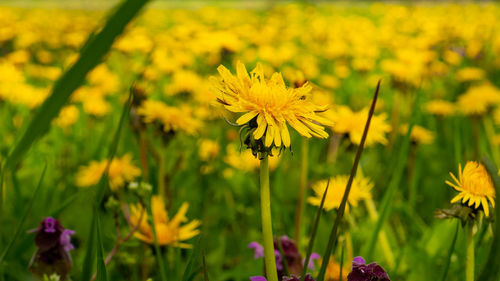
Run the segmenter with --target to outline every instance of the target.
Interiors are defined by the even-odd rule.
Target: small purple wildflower
[[[281,236],[279,239],[280,246],[277,239],[275,239],[274,244],[274,250],[276,261],[276,267],[278,272],[278,276],[280,280],[285,276],[284,267],[283,262],[286,262],[289,272],[296,275],[301,274],[302,270],[304,266],[304,261],[294,241],[286,236]],[[254,249],[254,258],[256,259],[264,257],[264,247],[260,244],[256,242],[253,242],[248,245],[249,248]],[[320,258],[320,257],[317,253],[313,253],[309,262],[308,267],[314,271],[314,260]],[[279,250],[281,245],[283,252],[283,257]]]
[[[56,232],[55,225],[56,227],[56,222],[52,217],[48,217],[43,221],[44,223],[44,232],[49,233],[54,233]]]
[[[361,257],[355,257],[353,260],[351,273],[348,274],[347,279],[349,281],[390,281],[389,277],[385,270],[374,262],[367,265],[365,264],[365,260]]]
[[[47,217],[41,222],[39,227],[28,232],[31,233],[36,233],[35,239],[35,243],[38,249],[34,255],[29,266],[31,272],[35,275],[41,278],[45,275],[49,276],[52,274],[56,274],[60,276],[62,280],[67,280],[70,271],[72,267],[71,257],[68,252],[75,248],[71,243],[71,236],[75,233],[73,230],[65,229],[58,220],[51,217]]]
[[[254,276],[249,278],[251,279],[249,280],[254,281],[267,281],[267,279],[265,277],[261,276]]]
[[[260,244],[257,242],[251,242],[248,246],[248,248],[253,249],[254,249],[254,259],[263,258],[264,256],[264,247]]]
[[[321,258],[319,257],[321,256],[317,253],[312,253],[309,260],[308,264],[308,268],[312,270],[315,270],[314,260]],[[305,261],[305,257],[302,262],[302,265],[304,265]]]

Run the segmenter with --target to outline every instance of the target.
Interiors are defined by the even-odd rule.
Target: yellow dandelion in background
[[[324,209],[328,211],[334,208],[338,208],[341,203],[349,177],[349,175],[338,175],[330,179],[328,191],[324,203]],[[373,185],[369,178],[364,177],[358,174],[353,180],[346,207],[346,213],[350,207],[348,206],[356,207],[361,200],[370,198]],[[312,188],[315,194],[315,197],[309,197],[308,202],[313,205],[319,206],[329,180],[323,180],[313,184]]]
[[[204,139],[199,142],[199,155],[201,160],[206,161],[212,161],[216,158],[219,153],[220,147],[218,142],[208,139]]]
[[[132,158],[130,154],[125,154],[122,158],[114,157],[109,168],[109,182],[111,190],[116,190],[126,184],[124,183],[130,182],[141,175],[141,170],[132,164],[131,159]],[[107,159],[99,162],[95,161],[91,161],[89,165],[80,168],[76,176],[76,185],[80,187],[89,187],[98,183],[106,169]]]
[[[334,260],[330,260],[327,267],[325,276],[325,280],[328,281],[339,281],[340,274],[341,270],[341,267],[339,263]],[[347,280],[347,276],[350,270],[346,268],[342,268],[342,280]]]
[[[58,117],[54,121],[57,126],[64,128],[70,127],[72,125],[78,120],[79,116],[79,112],[78,108],[74,105],[70,105],[63,107],[60,112]]]
[[[201,225],[200,221],[194,220],[181,226],[181,224],[186,223],[188,220],[186,214],[189,207],[189,203],[183,203],[175,216],[170,219],[166,210],[163,200],[158,196],[152,196],[152,212],[156,231],[157,241],[159,245],[165,246],[165,245],[191,249],[192,245],[180,242],[185,241],[199,234],[200,232],[197,228]],[[139,204],[131,207],[130,221],[133,226],[138,225],[138,229],[134,234],[135,237],[149,244],[153,244],[154,240],[153,231],[145,214],[146,210]]]
[[[430,144],[434,142],[434,140],[435,136],[433,132],[423,127],[416,125],[414,125],[412,129],[410,137],[411,141],[422,144]],[[400,126],[400,133],[405,136],[408,130],[408,124],[404,124]]]
[[[290,147],[290,136],[287,123],[303,136],[309,137],[327,138],[328,134],[322,125],[332,125],[330,121],[316,113],[325,111],[328,107],[314,105],[309,98],[311,86],[307,83],[298,88],[287,88],[280,73],[274,73],[269,80],[265,79],[262,65],[258,64],[256,68],[249,75],[244,65],[238,61],[236,76],[223,66],[219,66],[218,70],[222,79],[212,78],[218,101],[228,110],[235,113],[245,113],[235,121],[239,125],[249,124],[254,127],[253,136],[255,140],[263,139],[264,146],[269,147],[273,145]],[[252,124],[251,120],[255,120],[255,125]]]
[[[253,156],[252,152],[248,150],[244,150],[240,151],[237,148],[235,144],[229,144],[226,149],[227,154],[224,159],[226,163],[235,169],[247,172],[251,172],[259,169],[260,165],[260,161]],[[269,155],[269,169],[272,171],[278,166],[280,159],[274,152],[273,154],[274,156]]]
[[[461,82],[474,81],[482,80],[485,76],[485,72],[482,69],[474,67],[468,67],[460,69],[456,73],[456,79]]]
[[[466,115],[481,115],[486,113],[489,109],[495,105],[500,104],[500,90],[494,86],[488,83],[483,83],[485,84],[470,87],[465,93],[458,97],[457,106],[461,112],[462,112]]]
[[[145,100],[137,110],[138,114],[144,118],[144,122],[149,123],[153,123],[158,120],[164,128],[162,129],[166,132],[174,131],[175,132],[180,131],[192,135],[196,134],[201,128],[201,122],[198,120],[193,118],[189,107],[183,107],[181,108],[168,106],[162,102],[153,100]]]
[[[454,104],[450,102],[449,101],[436,99],[437,100],[432,100],[428,102],[425,106],[426,111],[431,114],[443,116],[449,116],[453,115],[456,111],[456,108]]]
[[[460,163],[459,166],[458,180],[452,172],[449,173],[454,182],[446,181],[446,184],[461,192],[451,200],[451,204],[460,201],[464,205],[468,200],[468,205],[470,208],[473,204],[475,209],[482,207],[487,218],[489,215],[489,209],[488,200],[494,208],[495,206],[495,201],[494,199],[496,195],[492,180],[490,176],[483,165],[475,161],[468,161],[462,171]]]
[[[368,107],[358,112],[353,112],[348,106],[337,106],[332,110],[325,112],[324,116],[332,121],[336,125],[331,128],[336,134],[349,134],[349,137],[352,143],[359,145],[361,141],[362,136],[368,115]],[[377,115],[373,115],[366,141],[365,146],[370,146],[379,143],[386,145],[388,141],[386,137],[386,134],[391,131],[391,126],[387,122],[387,115],[384,113]]]

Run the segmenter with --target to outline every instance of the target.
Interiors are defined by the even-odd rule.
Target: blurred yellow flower
[[[235,144],[229,144],[226,149],[227,154],[224,159],[225,162],[232,167],[238,170],[247,172],[251,172],[259,169],[260,165],[260,161],[254,156],[250,150],[246,150],[238,151]],[[279,163],[280,159],[277,155],[269,156],[269,168],[271,171],[275,169]]]
[[[110,188],[114,191],[135,179],[137,177],[141,175],[141,170],[131,163],[131,154],[125,154],[122,158],[114,157],[109,168],[109,182]],[[98,183],[106,169],[107,159],[99,162],[95,161],[91,161],[88,166],[80,167],[76,177],[76,185],[80,187],[89,187]]]
[[[468,206],[477,209],[481,206],[487,218],[489,215],[489,207],[488,200],[494,208],[495,206],[495,202],[494,198],[496,197],[495,190],[492,180],[490,176],[483,165],[474,161],[468,161],[462,171],[460,163],[459,165],[458,180],[453,173],[449,173],[453,180],[453,182],[447,181],[445,183],[452,187],[460,193],[454,197],[450,202],[453,203],[460,201],[463,205],[468,201]]]
[[[72,125],[78,120],[79,116],[79,112],[78,108],[74,105],[70,105],[63,107],[60,112],[58,117],[55,120],[55,124],[59,126],[60,127],[64,128],[68,127]]]
[[[339,263],[334,260],[330,260],[327,267],[325,276],[325,280],[328,281],[339,281],[341,267]],[[350,269],[344,268],[342,270],[342,280],[347,280],[347,276]]]
[[[429,113],[436,115],[445,116],[450,116],[454,114],[456,112],[456,108],[454,104],[450,102],[449,101],[436,99],[437,100],[432,100],[428,102],[425,106],[425,110]]]
[[[156,234],[158,244],[162,246],[169,246],[185,248],[191,248],[192,245],[182,242],[190,239],[201,232],[197,229],[201,223],[197,220],[193,220],[185,225],[180,225],[188,221],[186,215],[189,205],[186,201],[183,203],[175,216],[170,219],[167,212],[163,201],[160,196],[152,196],[152,211]],[[152,228],[148,222],[146,211],[141,205],[138,204],[130,207],[131,212],[130,217],[130,221],[133,226],[140,225],[134,235],[135,237],[149,244],[154,244],[154,237]]]
[[[465,93],[458,97],[457,106],[461,112],[467,115],[482,115],[486,113],[492,106],[500,104],[500,90],[494,86],[488,83],[483,83],[483,84],[475,86],[470,87]]]
[[[422,144],[429,144],[433,143],[435,136],[433,132],[423,127],[416,125],[414,125],[410,136],[411,141]],[[408,130],[408,124],[402,124],[400,127],[400,133],[405,136]]]
[[[456,73],[456,79],[461,82],[476,81],[481,80],[485,77],[485,73],[482,69],[474,67],[468,67],[460,69]]]
[[[145,123],[152,123],[159,121],[162,127],[165,132],[184,132],[190,135],[196,134],[201,128],[201,122],[193,118],[191,114],[191,109],[187,107],[183,107],[181,108],[168,106],[162,102],[149,99],[141,104],[137,111],[139,115],[143,116]]]
[[[199,155],[201,160],[206,161],[211,161],[215,159],[219,153],[220,147],[218,143],[212,140],[206,139],[204,139],[199,142]]]
[[[352,143],[359,145],[361,140],[368,116],[368,108],[365,108],[357,112],[353,112],[348,106],[339,105],[341,106],[336,106],[331,110],[324,113],[325,117],[333,121],[334,126],[331,129],[338,134],[349,134],[349,137]],[[378,115],[374,115],[372,118],[369,131],[366,139],[365,146],[371,146],[377,143],[385,145],[387,144],[386,134],[391,131],[391,126],[387,122],[387,115],[383,113]]]
[[[290,138],[287,123],[303,136],[325,138],[329,136],[321,125],[331,125],[330,121],[316,114],[326,110],[326,106],[316,106],[309,99],[311,88],[308,83],[298,88],[287,88],[280,73],[274,73],[269,81],[265,79],[261,63],[249,75],[244,65],[238,61],[236,77],[223,66],[219,66],[218,70],[222,79],[212,78],[218,101],[224,105],[227,110],[237,113],[245,113],[235,121],[240,125],[249,124],[254,127],[253,136],[256,141],[264,138],[263,143],[267,148],[273,145],[291,147]]]
[[[334,208],[338,208],[341,203],[349,177],[349,175],[338,175],[329,179],[330,181],[323,208],[328,211]],[[364,199],[370,198],[373,185],[369,178],[364,177],[358,174],[353,180],[346,207],[346,213],[350,206],[355,208],[358,204],[358,202]],[[329,180],[322,180],[312,185],[315,196],[308,198],[308,202],[313,205],[319,206]]]

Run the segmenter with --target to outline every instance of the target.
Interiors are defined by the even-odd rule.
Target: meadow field
[[[126,0],[111,7],[92,8],[45,6],[30,1],[0,7],[0,281],[19,280],[123,280],[186,281],[191,280],[314,281],[368,281],[407,280],[500,281],[500,242],[496,191],[500,188],[500,5],[493,3],[359,3],[263,2],[258,5],[232,4],[146,5],[148,1]]]

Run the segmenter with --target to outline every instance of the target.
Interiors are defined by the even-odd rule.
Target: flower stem
[[[268,157],[266,154],[260,162],[260,184],[261,206],[261,212],[262,228],[264,247],[264,255],[266,274],[268,281],[278,281],[275,257],[275,252],[273,240],[272,226],[271,213],[271,204],[270,195],[269,176]]]
[[[308,159],[309,143],[307,138],[302,138],[302,151],[300,179],[299,184],[298,197],[295,216],[294,225],[294,239],[299,246],[300,243],[300,229],[302,221],[302,218],[305,201],[307,185],[308,175]]]
[[[474,223],[470,222],[466,225],[465,231],[466,229],[466,281],[474,281],[474,249],[473,228],[473,224]]]

